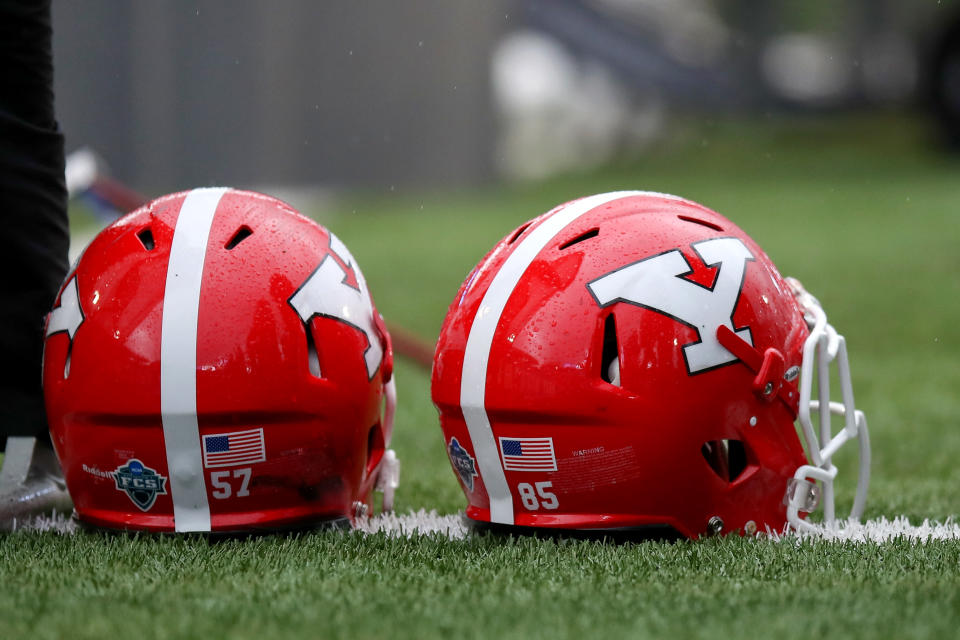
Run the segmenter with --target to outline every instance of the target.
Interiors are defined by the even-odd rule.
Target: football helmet
[[[80,520],[98,527],[160,531],[227,532],[300,527],[331,520],[352,519],[371,510],[373,488],[383,490],[383,509],[391,509],[398,465],[389,447],[395,403],[391,341],[354,258],[335,235],[277,199],[256,193],[223,188],[206,188],[164,196],[119,219],[95,237],[70,271],[47,318],[43,383],[52,439]]]
[[[849,439],[860,440],[860,472],[851,516],[862,514],[869,476],[869,446],[866,421],[854,404],[844,339],[829,325],[819,304],[794,281],[785,280],[759,246],[728,219],[687,199],[651,192],[615,192],[568,202],[519,227],[496,245],[467,278],[447,312],[435,354],[431,386],[450,461],[467,498],[466,516],[476,522],[576,530],[643,530],[691,537],[732,532],[814,528],[804,518],[822,500],[825,520],[834,520],[834,452]],[[830,401],[830,362],[838,367],[842,401]],[[808,451],[802,445],[794,422],[798,420]]]

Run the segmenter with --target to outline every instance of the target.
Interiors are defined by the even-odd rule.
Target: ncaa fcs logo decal
[[[464,486],[471,492],[474,490],[474,478],[479,477],[476,468],[475,459],[468,454],[455,437],[452,437],[447,448],[452,465],[462,481]]]
[[[166,486],[167,478],[159,474],[136,459],[129,459],[126,464],[119,467],[112,474],[116,483],[116,490],[125,492],[134,504],[142,511],[149,511],[153,506],[158,495],[166,494]]]
[[[716,238],[692,244],[693,249],[707,267],[717,267],[718,271],[713,287],[707,287],[686,279],[694,271],[680,250],[676,249],[624,266],[589,283],[587,287],[599,306],[605,307],[618,302],[634,304],[664,315],[693,328],[697,331],[699,340],[682,346],[688,374],[693,375],[734,362],[738,359],[720,344],[716,335],[717,328],[724,324],[739,337],[752,346],[752,337],[749,327],[734,328],[732,318],[739,300],[748,262],[755,258],[739,238]]]

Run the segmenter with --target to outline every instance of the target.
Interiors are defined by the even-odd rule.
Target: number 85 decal
[[[518,483],[517,488],[520,495],[523,506],[528,510],[537,510],[541,508],[549,510],[555,510],[560,506],[556,495],[553,492],[546,490],[552,487],[552,481],[536,482],[533,486],[529,483]]]

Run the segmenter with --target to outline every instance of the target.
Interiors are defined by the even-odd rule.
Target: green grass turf
[[[140,539],[89,534],[70,537],[14,534],[0,548],[0,569],[5,595],[0,601],[4,637],[47,638],[177,637],[261,639],[295,635],[308,638],[627,637],[820,637],[955,637],[960,594],[957,589],[960,546],[941,542],[919,547],[901,542],[853,547],[837,543],[783,543],[738,539],[628,545],[479,537],[457,541],[425,536],[411,540],[327,532],[300,537],[209,543],[202,539]]]
[[[400,540],[329,531],[248,541],[24,533],[0,537],[0,636],[36,638],[193,637],[568,637],[601,634],[612,637],[812,637],[828,633],[852,637],[953,638],[960,628],[960,542],[862,544],[734,539],[621,545],[476,536],[458,542],[432,536]],[[718,209],[755,237],[785,274],[797,276],[819,297],[834,325],[848,338],[857,401],[870,420],[875,470],[866,516],[947,519],[960,513],[960,393],[960,162],[940,156],[927,146],[922,127],[907,118],[883,117],[863,120],[698,124],[679,128],[655,153],[594,172],[535,184],[462,193],[386,194],[352,198],[333,210],[308,210],[342,237],[361,264],[379,308],[387,318],[433,340],[460,281],[493,243],[522,222],[567,199],[606,190],[639,188],[677,193]],[[398,511],[427,507],[454,514],[465,502],[444,454],[426,373],[401,360],[397,371],[400,399],[394,445],[404,464]],[[851,486],[842,485],[840,503],[849,506]]]

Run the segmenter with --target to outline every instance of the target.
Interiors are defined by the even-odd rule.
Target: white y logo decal
[[[64,288],[60,296],[60,304],[51,311],[48,317],[46,332],[46,337],[59,332],[66,332],[72,341],[77,330],[84,320],[83,312],[80,305],[76,277],[74,275]]]
[[[693,272],[685,257],[676,249],[630,264],[590,282],[587,286],[599,306],[604,307],[620,301],[644,307],[672,318],[695,329],[698,333],[699,341],[683,345],[683,352],[689,374],[694,374],[736,361],[736,357],[718,342],[716,332],[719,325],[725,325],[752,346],[752,338],[749,327],[735,328],[732,323],[732,316],[736,308],[745,274],[746,262],[755,258],[738,238],[717,238],[697,243],[691,246],[707,266],[718,267],[715,285],[710,289],[682,277]]]
[[[368,378],[372,379],[383,358],[383,349],[374,325],[374,311],[365,281],[352,255],[337,237],[330,233],[330,251],[311,275],[290,298],[289,302],[306,324],[315,314],[336,319],[361,330],[366,336],[368,344],[364,352]]]

